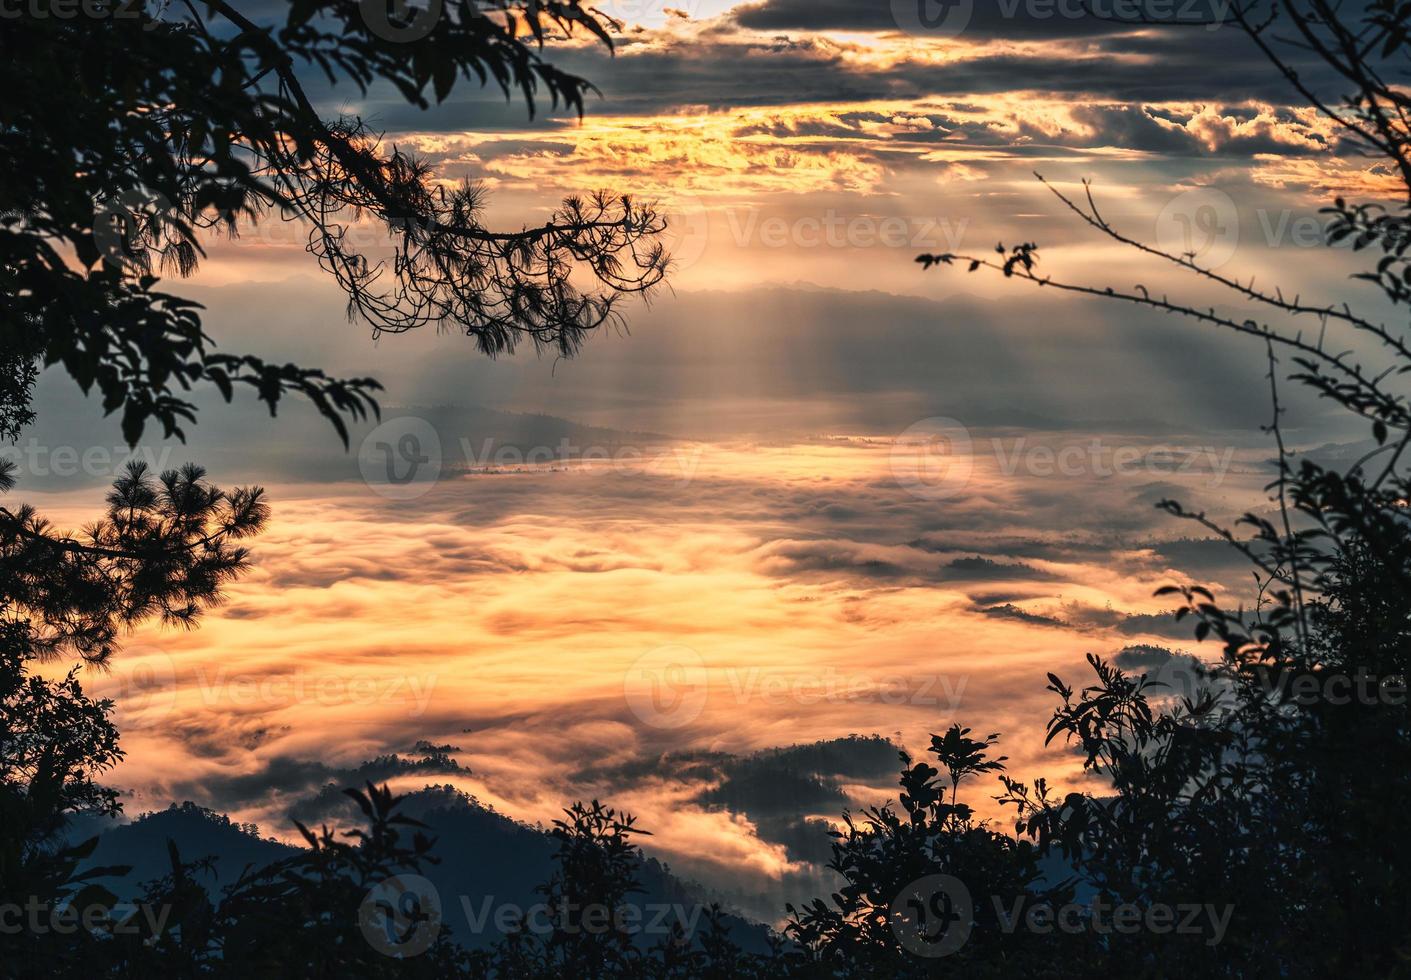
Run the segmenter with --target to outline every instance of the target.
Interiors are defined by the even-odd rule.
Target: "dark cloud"
[[[1066,622],[1056,617],[1030,612],[1008,603],[1002,605],[983,609],[983,613],[988,616],[1015,620],[1033,625],[1060,628],[1068,626]]]
[[[1183,538],[1153,544],[1151,548],[1161,561],[1196,576],[1221,576],[1227,578],[1232,575],[1247,577],[1249,566],[1248,559],[1225,540],[1214,538]]]
[[[784,846],[791,859],[821,866],[829,857],[828,825],[816,815],[834,815],[853,805],[873,802],[850,799],[843,784],[889,785],[898,770],[898,747],[885,737],[855,736],[771,749],[745,755],[716,752],[677,752],[637,758],[608,767],[589,767],[575,773],[575,778],[590,781],[622,794],[654,781],[702,785],[690,800],[708,810],[722,810],[749,818],[762,840]]]
[[[429,744],[420,745],[409,755],[393,754],[379,757],[352,768],[334,767],[317,760],[278,756],[263,761],[258,770],[233,776],[208,776],[197,780],[177,781],[171,785],[172,796],[181,799],[197,799],[216,809],[237,809],[273,799],[288,801],[292,817],[308,822],[316,822],[344,812],[349,800],[341,791],[343,787],[363,785],[368,782],[381,783],[397,776],[422,775],[433,781],[433,777],[464,773],[456,761]]]
[[[1173,659],[1184,655],[1163,647],[1144,644],[1139,644],[1125,647],[1112,658],[1112,663],[1125,671],[1155,671],[1165,666]]]
[[[743,27],[764,30],[901,31],[921,37],[1052,39],[1121,34],[1134,30],[1135,24],[1121,22],[1130,13],[1134,21],[1155,11],[1164,23],[1191,25],[1214,22],[1223,5],[1216,0],[1187,0],[1173,11],[1169,3],[1161,9],[1140,0],[927,0],[765,0],[736,8],[731,15]],[[1094,13],[1107,13],[1119,16],[1101,17]]]
[[[614,55],[592,47],[551,49],[548,56],[559,66],[594,81],[603,95],[588,102],[589,114],[652,116],[691,105],[718,108],[946,98],[972,102],[979,96],[1023,91],[1107,103],[1213,101],[1233,104],[1255,99],[1280,104],[1303,101],[1240,31],[1177,29],[1133,32],[1090,20],[999,18],[995,26],[1031,23],[1030,39],[1052,36],[1052,47],[972,49],[962,58],[941,63],[927,57],[852,61],[839,43],[808,34],[816,4],[801,2],[771,13],[772,3],[740,16],[742,30],[727,27],[687,36],[655,35],[641,40],[625,39]],[[572,123],[576,114],[545,105],[531,124],[522,103],[493,90],[464,85],[433,111],[415,110],[389,88],[374,86],[366,98],[342,88],[330,89],[311,74],[308,82],[327,112],[354,110],[388,131],[446,131],[555,130]],[[894,30],[888,7],[836,2],[816,15],[826,20],[861,20],[860,30]],[[1294,50],[1289,61],[1305,81],[1319,88],[1332,82],[1320,65]],[[802,22],[769,30],[797,30],[798,35],[754,34],[763,17]],[[983,32],[964,34],[966,41],[981,41],[997,35]]]
[[[989,580],[1040,579],[1052,577],[1049,573],[1030,565],[1019,563],[1006,563],[976,555],[971,557],[958,558],[951,561],[942,569],[941,578],[948,581],[953,580],[976,581]]]
[[[1120,632],[1130,635],[1141,635],[1145,634],[1161,636],[1173,639],[1192,640],[1193,633],[1191,624],[1176,621],[1172,613],[1161,614],[1140,614],[1126,615],[1113,623]]]
[[[1257,425],[1267,414],[1258,353],[1235,336],[1205,334],[1181,320],[1098,302],[1065,304],[1018,288],[1001,302],[956,296],[928,300],[859,289],[756,288],[730,292],[680,292],[633,314],[631,336],[599,334],[574,361],[476,358],[459,337],[397,338],[378,347],[348,342],[348,326],[327,315],[341,304],[332,293],[292,283],[190,291],[211,307],[209,331],[217,337],[238,337],[272,359],[311,362],[338,376],[376,375],[393,395],[383,401],[383,416],[429,415],[440,436],[446,467],[455,471],[500,446],[629,446],[651,453],[663,435],[689,439],[753,432],[792,437],[825,430],[896,434],[920,419],[944,415],[976,430],[1015,426],[1012,443],[1026,430],[1184,435],[1170,420],[1180,419],[1185,433],[1241,431],[1258,441]],[[204,443],[199,452],[177,442],[145,446],[170,467],[194,458],[217,473],[326,482],[360,480],[358,456],[344,451],[325,422],[297,401],[282,407],[277,421],[250,400],[228,409],[211,393],[199,392]],[[119,444],[115,421],[103,420],[98,402],[76,398],[72,383],[50,372],[40,384],[40,424],[31,433],[38,446]],[[433,557],[468,573],[500,567],[481,554],[441,549]],[[550,410],[554,418],[487,411],[468,398]],[[632,422],[622,430],[585,426],[570,419],[606,415]],[[675,477],[669,447],[654,480],[670,493]],[[968,285],[956,272],[932,272],[937,291]],[[22,487],[41,487],[46,478],[21,468]],[[720,250],[737,247],[722,218]],[[847,502],[818,495],[809,506],[847,506]],[[1159,501],[1163,490],[1154,484],[1139,504]],[[354,447],[373,428],[370,424],[354,429]],[[909,265],[910,252],[894,249],[898,265]],[[377,568],[348,566],[351,573],[373,576]],[[299,340],[320,345],[313,359]]]
[[[1010,601],[978,609],[987,616],[1015,620],[1037,626],[1075,630],[1085,633],[1107,633],[1111,631],[1127,635],[1153,635],[1176,639],[1190,639],[1192,635],[1191,624],[1177,621],[1172,613],[1129,613],[1110,607],[1097,607],[1078,602],[1068,602],[1040,611],[1022,608]],[[979,600],[987,597],[976,597],[978,608],[981,604]]]
[[[917,575],[915,570],[870,554],[869,549],[859,543],[841,541],[793,542],[789,541],[774,544],[767,548],[763,556],[762,566],[771,574],[792,578],[811,573],[846,573],[849,577],[873,580],[891,580]]]

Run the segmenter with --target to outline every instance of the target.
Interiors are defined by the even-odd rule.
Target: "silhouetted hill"
[[[426,833],[438,840],[434,853],[440,861],[422,869],[440,895],[445,927],[467,948],[481,948],[497,942],[504,916],[531,909],[542,900],[535,889],[553,873],[556,842],[546,831],[513,821],[449,786],[430,786],[408,795],[399,810],[427,824]],[[84,866],[129,865],[133,868],[125,877],[104,882],[123,899],[137,896],[143,883],[165,875],[170,869],[167,840],[174,842],[184,860],[212,857],[211,876],[203,882],[215,895],[248,868],[258,868],[296,853],[297,847],[261,837],[254,825],[236,823],[223,815],[187,802],[101,831],[97,850]],[[632,901],[643,913],[643,924],[681,922],[694,927],[710,899],[698,889],[677,879],[664,864],[648,857],[639,872],[642,890]],[[352,823],[356,808],[341,793],[321,794],[306,809],[321,812],[333,827]],[[737,942],[760,951],[767,949],[767,929],[742,918],[731,917],[731,931]],[[75,825],[71,837],[91,835],[96,827]],[[661,937],[655,931],[644,938],[649,946]]]
[[[261,838],[255,825],[234,823],[226,816],[188,802],[172,805],[166,810],[143,814],[130,823],[115,825],[99,834],[99,845],[85,866],[128,865],[132,869],[119,885],[110,880],[104,882],[121,896],[130,898],[143,883],[160,877],[170,871],[171,864],[166,844],[169,839],[175,843],[182,858],[189,861],[211,856],[214,875],[203,882],[214,893],[236,880],[246,867],[258,868],[293,854],[296,848],[273,839]]]

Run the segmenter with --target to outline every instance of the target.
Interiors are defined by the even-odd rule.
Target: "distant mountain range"
[[[518,823],[447,786],[430,786],[405,798],[399,811],[424,822],[437,843],[434,853],[440,863],[425,865],[420,874],[432,882],[440,897],[444,927],[467,949],[489,947],[501,938],[497,916],[503,909],[529,909],[542,900],[535,888],[551,876],[556,843],[547,832]],[[123,865],[132,868],[126,876],[102,882],[124,900],[139,897],[145,885],[170,871],[169,840],[185,861],[211,858],[210,873],[202,882],[215,898],[248,870],[258,869],[296,853],[298,848],[260,835],[252,825],[241,825],[216,812],[187,802],[119,824],[76,823],[70,838],[99,837],[99,845],[84,867]],[[647,857],[638,872],[643,891],[632,899],[650,917],[693,923],[712,899],[701,890],[676,878],[664,864]],[[768,949],[767,928],[733,915],[728,920],[735,940],[760,951]],[[340,801],[329,808],[351,818],[351,802],[345,809]]]
[[[705,809],[724,811],[749,822],[762,841],[783,846],[795,869],[770,884],[738,876],[722,879],[720,867],[706,860],[683,876],[649,855],[640,866],[640,907],[690,919],[714,902],[737,913],[729,920],[737,941],[764,951],[769,931],[759,921],[777,922],[785,903],[827,894],[836,884],[824,866],[830,855],[827,820],[854,804],[842,786],[878,786],[878,795],[886,795],[898,769],[898,746],[882,736],[851,736],[742,754],[700,751],[644,757],[607,769],[582,770],[573,778],[601,789],[607,802],[644,781],[671,779],[693,788],[692,803]],[[454,757],[455,747],[422,741],[408,754],[383,756],[346,770],[316,765],[279,794],[290,802],[288,816],[312,827],[348,828],[359,822],[356,806],[342,790],[369,782],[418,783],[423,787],[406,795],[398,810],[427,824],[439,862],[422,870],[441,896],[445,926],[469,949],[496,942],[495,912],[505,907],[527,909],[542,900],[535,890],[553,874],[556,842],[544,828],[516,821],[448,784],[466,773]],[[69,840],[100,838],[85,867],[130,865],[127,875],[104,883],[125,900],[141,895],[144,885],[170,872],[169,840],[185,861],[212,859],[205,884],[216,897],[244,873],[295,854],[298,848],[263,835],[255,825],[238,823],[216,810],[186,802],[128,820],[77,819],[68,828]],[[237,797],[217,791],[218,806],[238,806]],[[698,884],[696,871],[712,884]]]

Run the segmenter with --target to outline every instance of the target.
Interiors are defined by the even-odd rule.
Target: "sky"
[[[1012,774],[1081,783],[1073,752],[1041,743],[1053,700],[1044,673],[1081,680],[1088,652],[1170,672],[1196,648],[1151,593],[1168,582],[1206,582],[1227,598],[1249,591],[1249,571],[1201,532],[1155,509],[1168,496],[1225,520],[1266,504],[1268,368],[1261,348],[1184,320],[913,261],[920,252],[990,253],[997,243],[1039,242],[1042,268],[1073,281],[1165,292],[1226,310],[1229,296],[1086,229],[1051,191],[1082,195],[1086,179],[1105,218],[1128,233],[1241,278],[1312,296],[1355,296],[1356,256],[1320,247],[1321,208],[1336,194],[1375,198],[1387,184],[1228,27],[1136,27],[1074,16],[1077,4],[702,0],[673,5],[623,0],[601,8],[624,23],[613,54],[576,38],[549,46],[550,60],[597,83],[583,119],[465,87],[425,114],[384,93],[309,83],[323,112],[357,114],[450,181],[477,180],[489,194],[489,222],[509,229],[540,223],[562,197],[605,187],[660,204],[675,262],[668,288],[625,307],[627,327],[595,335],[578,358],[483,357],[453,328],[375,339],[305,252],[300,229],[275,221],[208,245],[206,263],[181,289],[206,305],[207,331],[225,346],[384,382],[382,426],[361,426],[346,453],[326,424],[294,405],[271,421],[259,406],[197,394],[202,420],[187,444],[145,443],[135,451],[164,466],[196,459],[220,485],[265,484],[275,512],[252,571],[194,633],[142,629],[96,690],[115,696],[129,761],[116,773],[133,813],[192,798],[287,837],[290,804],[360,761],[426,741],[457,746],[457,785],[518,820],[549,821],[571,799],[597,794],[636,812],[671,865],[758,908],[806,894],[824,874],[746,793],[728,808],[712,801],[728,762],[779,747],[825,741],[836,751],[824,819],[892,792],[891,765],[848,768],[846,735],[879,735],[916,751],[952,721],[1001,734]],[[36,426],[19,442],[20,494],[69,527],[90,519],[126,449],[116,426],[60,376],[43,378]],[[1288,392],[1286,428],[1296,445],[1328,456],[1357,451],[1323,406]],[[412,484],[390,482],[378,450],[412,435],[426,459]],[[973,802],[998,820],[986,787]]]

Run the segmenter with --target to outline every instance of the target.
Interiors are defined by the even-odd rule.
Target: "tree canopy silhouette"
[[[201,260],[203,231],[237,234],[260,220],[300,221],[309,228],[308,249],[348,294],[348,312],[380,331],[400,332],[428,324],[464,331],[488,355],[511,350],[521,341],[571,355],[589,332],[614,318],[622,295],[646,292],[663,280],[669,259],[655,238],[664,225],[653,209],[621,194],[570,198],[541,226],[496,233],[482,225],[484,195],[475,185],[448,185],[412,154],[384,143],[360,118],[322,119],[305,91],[304,73],[367,90],[385,85],[418,109],[442,101],[467,80],[521,95],[532,113],[538,99],[581,112],[590,83],[551,65],[541,54],[545,42],[581,29],[611,47],[610,22],[574,0],[458,0],[436,4],[434,24],[355,0],[291,0],[275,25],[257,24],[232,0],[196,0],[183,4],[93,0],[77,17],[64,0],[38,0],[0,21],[0,83],[0,290],[6,298],[0,346],[46,365],[60,364],[85,391],[97,390],[107,412],[121,411],[124,438],[135,443],[149,420],[179,436],[196,411],[184,392],[200,381],[214,384],[229,401],[236,385],[249,386],[272,411],[288,392],[307,396],[347,442],[346,421],[375,410],[372,379],[331,379],[315,368],[273,364],[248,354],[217,352],[203,329],[198,304],[159,288],[158,271],[186,276]],[[392,254],[389,262],[371,259],[349,238],[350,223],[365,216],[383,224]],[[22,396],[25,386],[7,383],[0,393]]]
[[[1071,862],[1086,885],[1131,902],[1202,900],[1234,907],[1231,936],[1218,954],[1134,941],[1133,963],[1178,965],[1235,975],[1325,976],[1349,970],[1391,975],[1411,956],[1411,906],[1403,884],[1411,873],[1404,850],[1391,843],[1404,838],[1411,806],[1411,718],[1406,691],[1411,654],[1411,481],[1405,454],[1411,443],[1411,406],[1403,379],[1411,372],[1406,326],[1361,313],[1343,299],[1315,301],[1202,265],[1197,253],[1172,254],[1126,233],[1105,217],[1090,186],[1080,200],[1051,187],[1059,201],[1097,233],[1228,293],[1230,307],[1203,307],[1166,295],[1045,275],[1037,243],[997,247],[994,255],[922,255],[922,264],[992,271],[1026,284],[1158,310],[1252,338],[1268,364],[1269,436],[1276,457],[1268,507],[1245,514],[1233,530],[1172,500],[1158,506],[1228,542],[1251,562],[1256,591],[1235,608],[1198,584],[1172,585],[1159,592],[1181,599],[1176,616],[1192,620],[1196,640],[1218,639],[1222,654],[1204,667],[1205,690],[1155,711],[1155,685],[1090,656],[1095,682],[1079,691],[1050,674],[1050,687],[1063,701],[1050,723],[1049,738],[1074,742],[1105,791],[1051,797],[1047,788],[1006,780],[1003,801],[1018,811],[1018,829]],[[1401,179],[1400,201],[1331,202],[1327,242],[1379,254],[1372,269],[1356,274],[1403,316],[1408,302],[1407,229],[1411,221],[1410,102],[1400,83],[1411,49],[1405,26],[1411,3],[1383,2],[1348,6],[1317,0],[1233,4],[1228,15],[1308,101],[1338,123],[1349,143]],[[1290,377],[1366,425],[1372,449],[1344,470],[1299,457],[1286,444],[1280,390],[1287,357]],[[1316,55],[1345,95],[1321,93],[1286,60],[1290,49]],[[1353,339],[1370,340],[1375,359],[1351,350]]]
[[[36,0],[0,18],[0,295],[0,435],[12,440],[35,418],[29,401],[40,368],[57,365],[120,419],[123,438],[135,444],[150,421],[177,438],[197,416],[187,391],[208,382],[228,401],[245,385],[273,412],[288,393],[305,396],[348,444],[348,424],[377,411],[373,379],[330,379],[321,370],[215,350],[195,302],[161,289],[158,273],[190,275],[204,254],[204,235],[241,233],[261,221],[298,221],[309,229],[308,250],[348,294],[347,312],[382,333],[428,325],[463,330],[487,355],[510,351],[523,341],[567,355],[616,313],[620,297],[654,288],[668,270],[657,213],[626,195],[571,197],[542,225],[497,233],[483,225],[484,196],[476,186],[446,184],[414,155],[386,145],[357,117],[322,119],[305,91],[305,77],[392,90],[418,109],[445,100],[460,83],[489,84],[524,98],[531,116],[540,100],[581,113],[590,84],[543,59],[545,43],[584,30],[611,48],[610,21],[571,0],[436,3],[434,22],[355,0],[291,0],[274,24],[258,23],[227,0],[183,2]],[[149,619],[189,628],[249,563],[244,541],[260,532],[269,513],[260,487],[221,491],[195,466],[157,475],[134,464],[112,485],[104,517],[75,533],[57,531],[30,507],[0,508],[0,903],[98,912],[108,929],[67,932],[0,929],[0,972],[105,975],[128,968],[174,975],[207,971],[211,957],[248,975],[308,954],[310,975],[343,975],[349,961],[332,946],[356,930],[352,920],[320,934],[319,920],[393,866],[415,869],[428,843],[400,844],[390,794],[373,788],[359,798],[371,828],[353,844],[311,832],[304,863],[245,878],[226,907],[211,904],[174,848],[171,875],[153,886],[180,919],[129,933],[100,881],[110,869],[77,870],[96,842],[68,842],[65,828],[76,815],[111,816],[120,810],[118,795],[98,781],[121,757],[108,703],[84,694],[77,665],[55,681],[36,671],[37,663],[65,658],[103,669],[126,631]],[[349,226],[363,217],[382,224],[392,258],[377,262],[352,243]],[[367,975],[405,972],[361,943],[353,955]],[[0,493],[13,489],[15,469],[2,465]],[[272,916],[303,931],[263,931]]]
[[[301,975],[532,977],[754,977],[1119,976],[1402,976],[1411,957],[1411,859],[1404,844],[1411,811],[1411,713],[1406,692],[1411,643],[1411,407],[1403,383],[1411,368],[1404,324],[1388,325],[1339,301],[1307,302],[1150,246],[1106,220],[1091,194],[1080,199],[1054,191],[1093,230],[1229,294],[1244,310],[1234,314],[1147,292],[1045,276],[1037,243],[998,248],[993,255],[923,255],[924,265],[988,270],[1025,284],[1157,309],[1251,337],[1267,366],[1275,466],[1267,503],[1230,528],[1173,500],[1160,506],[1238,548],[1256,571],[1255,593],[1236,607],[1189,581],[1163,588],[1198,640],[1218,643],[1197,690],[1178,694],[1091,655],[1086,686],[1047,676],[1056,703],[1047,738],[1078,753],[1090,781],[1065,793],[1011,777],[992,752],[998,738],[954,725],[932,739],[927,762],[904,754],[897,802],[842,817],[831,849],[839,890],[795,909],[771,953],[746,953],[727,936],[714,910],[703,930],[647,945],[618,929],[583,930],[574,910],[621,907],[634,892],[640,856],[633,819],[602,803],[572,806],[554,827],[559,867],[541,892],[558,915],[550,931],[512,930],[494,950],[467,955],[443,939],[403,953],[360,941],[360,917],[381,884],[434,858],[433,848],[385,788],[354,791],[365,825],[347,837],[305,829],[306,851],[244,877],[217,901],[199,885],[199,865],[171,850],[171,873],[151,885],[137,910],[175,909],[173,924],[125,934],[111,915],[72,936],[0,930],[0,961],[21,975],[153,973],[213,977],[285,969]],[[263,519],[258,491],[218,492],[193,471],[160,479],[133,471],[114,489],[108,523],[80,538],[53,538],[39,557],[21,519],[4,543],[19,567],[1,566],[6,600],[0,682],[0,896],[35,895],[50,903],[111,908],[111,899],[76,871],[83,849],[52,843],[66,813],[110,811],[116,800],[97,783],[119,753],[105,703],[88,700],[74,678],[48,682],[26,674],[34,652],[53,646],[101,657],[120,623],[152,614],[188,622],[244,559],[234,543]],[[1235,5],[1229,23],[1246,31],[1303,94],[1403,181],[1404,201],[1331,204],[1331,239],[1378,255],[1360,278],[1402,314],[1411,300],[1405,241],[1411,214],[1411,98],[1393,78],[1411,51],[1411,2],[1385,0],[1349,7],[1317,0]],[[1297,457],[1284,440],[1284,356],[1292,378],[1367,427],[1372,449],[1344,470]],[[1325,99],[1283,61],[1278,30],[1333,69],[1348,95]],[[1102,928],[1101,908],[1202,910],[1218,913],[1191,930],[1168,918],[1134,929]],[[1016,814],[1013,836],[979,821],[959,790],[993,774],[999,802]],[[414,93],[441,86],[434,57],[401,79]],[[76,595],[57,595],[34,568],[55,561]],[[1339,331],[1375,341],[1376,362],[1346,352]],[[379,912],[424,924],[427,909],[413,903]],[[148,543],[191,558],[134,562]],[[1030,911],[1071,928],[1033,928]],[[552,83],[531,60],[525,70],[555,91]],[[291,44],[312,21],[290,22]],[[348,27],[355,59],[363,31]]]

